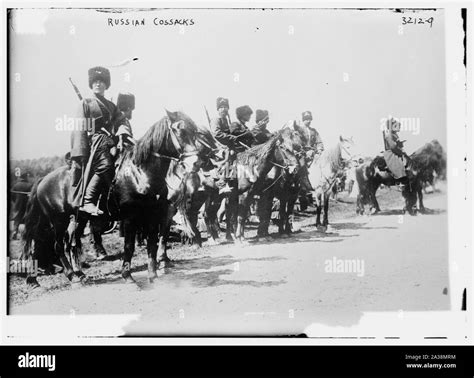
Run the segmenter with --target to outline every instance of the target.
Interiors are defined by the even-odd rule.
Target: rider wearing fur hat
[[[117,146],[118,150],[122,151],[124,147],[129,146],[135,144],[135,142],[130,121],[132,118],[132,113],[135,108],[135,96],[130,93],[119,93],[117,97],[117,108],[122,112],[124,116],[117,129],[116,135],[119,139]]]
[[[310,149],[308,156],[308,159],[310,163],[314,160],[315,155],[319,156],[324,150],[324,146],[321,138],[317,130],[310,126],[312,122],[313,118],[311,111],[306,111],[302,113],[302,123],[305,128],[306,133],[306,137],[308,141],[308,146]]]
[[[73,131],[71,138],[71,158],[76,164],[85,168],[83,179],[86,185],[83,194],[75,192],[75,197],[80,206],[80,210],[93,215],[99,215],[104,213],[96,207],[100,194],[106,192],[113,178],[114,172],[114,163],[110,149],[116,146],[115,133],[115,127],[118,121],[123,119],[123,115],[113,103],[104,97],[105,91],[110,87],[111,81],[109,69],[100,66],[89,69],[88,73],[89,85],[93,93],[91,97],[81,100],[78,111],[77,118],[82,120],[80,127]]]
[[[255,140],[254,144],[262,144],[266,142],[271,138],[273,134],[266,128],[269,122],[269,112],[266,110],[257,109],[256,112],[256,120],[255,118],[256,123],[255,127],[252,129],[252,133]]]
[[[242,152],[256,142],[252,133],[246,124],[250,119],[254,111],[247,105],[236,108],[236,116],[238,121],[234,122],[230,126],[230,133],[236,137],[235,148],[236,152]]]

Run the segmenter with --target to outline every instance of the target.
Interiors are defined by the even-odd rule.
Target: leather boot
[[[101,177],[96,174],[94,174],[90,180],[86,189],[84,197],[84,204],[79,210],[83,211],[95,216],[101,215],[104,213],[98,207],[98,202],[101,191]]]

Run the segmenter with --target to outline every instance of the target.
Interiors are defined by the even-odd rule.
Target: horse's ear
[[[166,111],[168,118],[172,121],[170,122],[174,123],[178,121],[178,116],[177,112],[171,112],[166,109],[164,110]]]
[[[339,138],[341,142],[344,140],[342,136],[341,134]]]

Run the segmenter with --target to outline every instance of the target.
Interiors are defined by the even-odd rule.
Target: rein
[[[186,157],[198,155],[199,153],[197,150],[192,152],[183,152],[183,149],[179,142],[174,130],[170,124],[171,123],[167,122],[167,126],[170,133],[171,140],[176,150],[179,154],[178,158],[156,152],[151,153],[156,157],[176,161],[176,162],[180,162]]]

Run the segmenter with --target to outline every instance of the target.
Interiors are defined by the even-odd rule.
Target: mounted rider
[[[235,142],[235,150],[237,153],[245,151],[255,143],[255,139],[252,131],[248,128],[246,124],[250,119],[254,111],[248,105],[244,105],[236,108],[236,113],[237,121],[231,123],[230,128],[230,134],[236,137]]]
[[[407,176],[407,173],[406,169],[409,162],[409,158],[403,149],[404,141],[401,141],[398,134],[400,131],[401,126],[400,122],[392,117],[387,120],[386,129],[383,133],[384,137],[384,158],[388,168],[392,175],[396,179],[401,179]]]
[[[273,135],[267,128],[269,121],[269,114],[268,110],[256,109],[256,118],[255,120],[256,124],[252,130],[252,132],[254,139],[254,145],[262,144],[268,141]]]
[[[216,107],[218,112],[218,116],[211,120],[211,128],[214,132],[214,136],[216,140],[227,148],[223,152],[221,170],[220,179],[216,181],[216,184],[219,188],[219,194],[232,191],[229,185],[230,179],[232,175],[230,169],[235,159],[235,146],[237,143],[237,137],[231,134],[230,129],[229,104],[228,98],[218,97],[216,101]]]
[[[135,108],[135,96],[130,93],[119,93],[117,97],[117,106],[118,110],[122,112],[124,116],[117,129],[116,135],[119,139],[117,145],[118,151],[123,151],[126,147],[136,144],[135,140],[133,137],[133,133],[130,121],[132,118],[132,113]]]
[[[88,70],[89,87],[94,94],[89,98],[85,98],[80,101],[77,118],[81,120],[81,127],[73,131],[71,137],[71,151],[70,156],[75,165],[73,182],[73,186],[77,187],[74,195],[75,201],[79,206],[79,210],[83,211],[92,215],[100,215],[104,213],[98,209],[98,200],[101,193],[106,193],[112,181],[114,174],[114,162],[113,155],[116,144],[115,134],[117,125],[124,121],[125,117],[115,104],[104,97],[105,91],[110,87],[111,79],[109,69],[98,66]],[[77,172],[83,171],[83,186],[78,186]]]
[[[302,113],[302,122],[304,129],[306,133],[306,138],[308,142],[307,147],[309,148],[307,152],[307,164],[309,168],[313,161],[319,157],[324,150],[324,145],[320,136],[316,129],[310,126],[312,122],[313,118],[311,111],[306,111]]]

